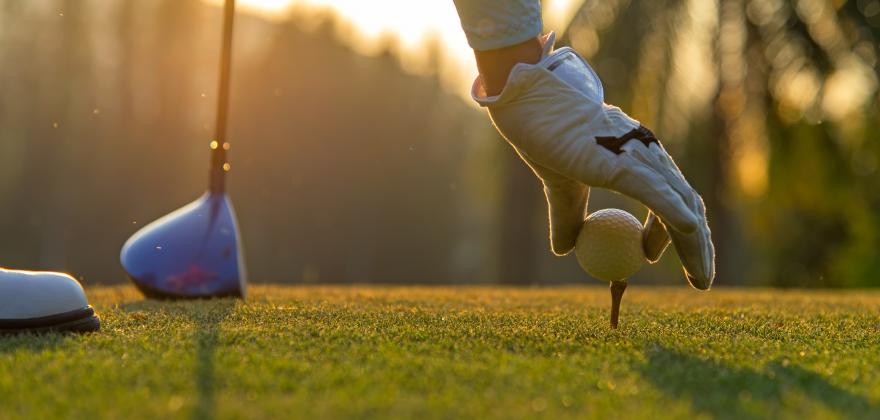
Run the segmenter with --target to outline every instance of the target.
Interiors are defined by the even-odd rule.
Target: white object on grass
[[[36,332],[49,330],[68,331],[96,331],[101,323],[88,303],[82,287],[75,279],[65,273],[10,270],[0,268],[0,334],[30,331]]]

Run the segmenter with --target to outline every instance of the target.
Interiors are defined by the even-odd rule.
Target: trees
[[[253,278],[257,281],[432,282],[479,280],[483,266],[481,243],[461,245],[462,232],[481,224],[489,211],[471,209],[463,176],[463,155],[479,140],[469,128],[490,129],[482,117],[458,98],[443,92],[435,80],[404,74],[397,63],[387,57],[364,57],[335,42],[332,18],[310,32],[296,21],[274,22],[243,13],[238,16],[233,76],[230,129],[232,173],[229,180],[236,202]],[[196,195],[208,176],[208,146],[214,110],[221,11],[207,2],[108,0],[99,3],[70,0],[45,0],[38,2],[0,2],[0,136],[0,266],[69,270],[89,283],[125,281],[117,262],[121,244],[142,225]]]
[[[873,130],[878,126],[876,39],[880,22],[880,3],[871,1],[784,0],[672,0],[652,2],[630,2],[626,0],[587,0],[565,33],[572,45],[592,58],[609,85],[610,101],[619,103],[660,134],[706,200],[719,251],[719,277],[723,283],[767,282],[779,285],[818,286],[877,285],[880,268],[875,250],[880,242],[880,183],[876,182],[880,149]]]

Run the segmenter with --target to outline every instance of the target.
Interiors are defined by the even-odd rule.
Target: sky
[[[341,41],[359,53],[370,55],[381,53],[385,42],[391,39],[395,42],[399,60],[405,71],[420,74],[436,72],[444,87],[463,97],[468,97],[468,90],[476,72],[472,54],[462,31],[452,0],[271,0],[238,0],[239,10],[244,13],[254,13],[270,19],[284,20],[294,16],[298,19],[306,19],[317,14],[331,12],[344,24],[338,35]],[[544,19],[546,28],[561,31],[582,0],[544,0]],[[429,64],[424,46],[428,43],[436,43],[440,53],[440,67]],[[222,4],[222,0],[206,0],[217,5]]]

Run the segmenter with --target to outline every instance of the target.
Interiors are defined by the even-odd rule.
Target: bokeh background
[[[545,204],[539,184],[494,131],[484,113],[467,99],[467,89],[475,71],[451,1],[240,0],[235,38],[230,131],[232,172],[229,185],[239,216],[252,281],[300,283],[335,282],[372,283],[543,284],[591,282],[572,257],[553,257],[548,248]],[[880,286],[880,161],[877,42],[880,31],[880,0],[549,0],[544,2],[546,27],[589,58],[606,84],[607,99],[654,129],[706,201],[718,249],[718,285],[761,285],[791,287]],[[0,266],[70,271],[88,285],[125,282],[117,257],[123,242],[141,226],[200,196],[207,184],[208,148],[214,120],[221,17],[220,1],[180,0],[0,0]],[[650,284],[684,284],[674,251],[660,263],[642,270],[635,281]],[[629,199],[595,190],[590,208],[623,207],[644,218],[645,210]]]

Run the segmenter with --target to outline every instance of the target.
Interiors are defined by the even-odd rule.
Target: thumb
[[[643,229],[643,246],[646,257],[650,263],[654,263],[658,261],[670,243],[670,238],[666,228],[654,212],[649,210]]]
[[[560,182],[544,179],[544,190],[548,205],[551,247],[554,254],[561,256],[567,254],[574,248],[579,233],[584,221],[589,195],[589,187],[583,184],[568,180]]]
[[[534,162],[514,146],[517,153],[542,182],[548,206],[551,249],[555,255],[560,256],[568,254],[575,246],[577,238],[585,219],[589,195],[589,187],[581,182],[573,180]]]

